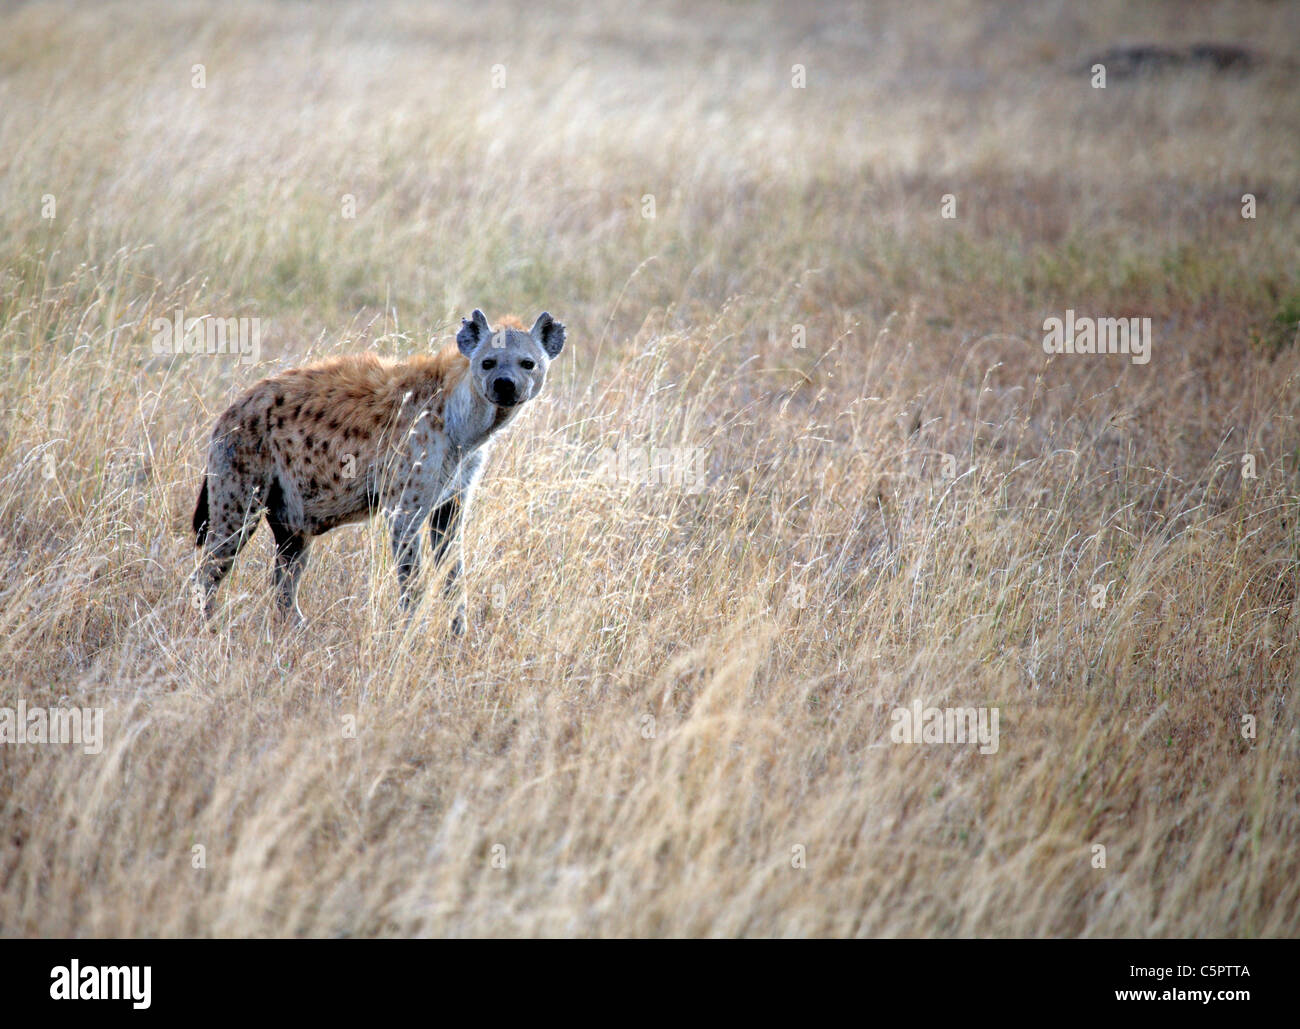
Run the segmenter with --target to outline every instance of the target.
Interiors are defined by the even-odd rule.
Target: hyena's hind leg
[[[300,579],[306,563],[310,538],[304,534],[295,531],[268,516],[268,523],[274,536],[276,549],[272,583],[276,593],[277,612],[280,616],[290,618],[300,624],[305,621],[297,603],[297,592]]]
[[[195,580],[195,594],[200,598],[204,617],[210,620],[215,612],[215,595],[221,583],[231,570],[234,560],[254,532],[261,513],[259,499],[253,496],[237,510],[212,516],[206,528],[206,532],[201,542],[204,551],[201,564]]]
[[[215,593],[231,569],[235,558],[251,537],[264,510],[265,488],[249,476],[206,474],[193,519],[197,543],[203,550],[203,556],[192,586],[196,605],[201,607],[204,618],[210,620],[215,612]]]
[[[268,490],[266,512],[267,522],[274,536],[275,554],[272,583],[276,596],[277,613],[283,618],[290,617],[300,625],[305,619],[297,605],[297,593],[299,582],[307,560],[310,536],[295,525],[300,520],[293,517],[277,477]]]

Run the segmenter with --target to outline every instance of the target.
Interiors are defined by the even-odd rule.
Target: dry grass
[[[765,4],[488,6],[470,22],[448,7],[25,5],[0,13],[0,630],[4,704],[103,707],[104,752],[57,744],[0,747],[0,932],[9,935],[1294,935],[1300,930],[1297,483],[1300,106],[1285,62],[1233,77],[1193,69],[1091,89],[1076,64],[1117,40],[1236,39],[1281,59],[1298,17],[1283,3],[1132,5],[819,5],[801,13]],[[237,391],[271,371],[346,349],[408,354],[444,337],[472,306],[531,317],[544,306],[568,324],[571,345],[488,475],[467,541],[475,623],[465,642],[446,638],[436,593],[409,630],[395,619],[392,573],[378,526],[339,530],[318,546],[302,587],[306,630],[269,640],[269,534],[259,532],[224,589],[219,632],[200,627],[183,594],[196,555],[186,531],[211,420]],[[152,354],[150,322],[175,311],[262,319],[262,363]],[[1153,319],[1153,360],[1043,354],[1042,321],[1065,311]],[[1000,749],[890,743],[890,711],[915,700],[997,708]],[[618,443],[705,448],[709,478],[701,492],[609,480],[599,462]],[[958,218],[939,218],[942,194],[957,195]],[[1240,217],[1244,192],[1258,196],[1258,218]]]

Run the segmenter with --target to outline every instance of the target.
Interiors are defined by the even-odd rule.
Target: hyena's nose
[[[509,378],[500,377],[492,381],[491,386],[492,398],[495,404],[506,406],[514,405],[517,401],[516,385]]]

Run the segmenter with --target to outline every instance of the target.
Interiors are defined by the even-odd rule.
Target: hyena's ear
[[[456,337],[457,344],[461,352],[470,357],[477,347],[490,336],[492,331],[486,318],[481,310],[475,309],[470,318],[462,319],[462,325]]]
[[[562,349],[566,338],[565,327],[562,323],[556,322],[549,313],[545,312],[539,315],[530,332],[533,339],[543,348],[549,359],[554,359]]]

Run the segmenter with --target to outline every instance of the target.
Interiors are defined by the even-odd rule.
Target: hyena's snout
[[[490,381],[490,398],[495,405],[502,407],[512,407],[521,402],[525,397],[512,379],[506,376],[499,376]]]

